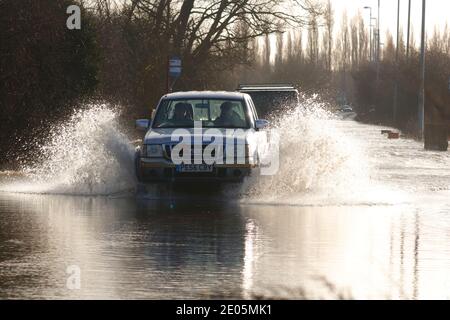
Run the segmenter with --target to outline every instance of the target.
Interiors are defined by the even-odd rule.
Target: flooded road
[[[291,156],[294,165],[280,169],[283,179],[271,180],[250,195],[238,196],[228,192],[218,196],[183,196],[123,193],[104,196],[80,195],[31,194],[23,189],[23,183],[11,185],[4,173],[0,196],[0,298],[102,298],[195,299],[199,298],[374,299],[450,299],[450,153],[425,152],[420,144],[411,140],[387,140],[378,127],[329,120],[341,139],[353,139],[344,155],[334,152],[327,136],[319,141],[304,134],[297,139],[309,139],[310,144],[301,148],[302,155]],[[70,288],[68,281],[74,266],[80,271],[79,288]],[[351,159],[350,171],[339,172],[340,158]],[[313,182],[327,169],[330,173],[318,188]],[[329,185],[343,175],[349,176],[345,184]],[[280,162],[291,162],[290,156],[281,150]],[[326,167],[312,166],[327,158]],[[349,173],[363,171],[359,180]]]

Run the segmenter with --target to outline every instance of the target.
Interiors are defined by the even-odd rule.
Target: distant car
[[[253,100],[259,113],[265,116],[280,108],[295,106],[300,102],[298,90],[291,84],[240,84],[237,90],[239,92],[249,94]]]
[[[264,142],[263,129],[269,125],[268,121],[259,119],[251,98],[248,94],[233,92],[201,92],[183,92],[168,94],[162,97],[156,109],[152,120],[142,119],[136,121],[136,127],[146,131],[142,145],[136,149],[135,161],[136,173],[138,180],[143,183],[164,182],[195,181],[240,182],[259,166],[260,160],[259,156]],[[215,135],[213,144],[211,135]]]
[[[352,107],[348,105],[345,105],[338,110],[338,115],[344,120],[353,120],[357,117],[357,113],[355,112],[354,111]]]
[[[350,106],[347,105],[343,107],[339,110],[342,112],[349,113],[349,112],[353,112],[353,108]]]

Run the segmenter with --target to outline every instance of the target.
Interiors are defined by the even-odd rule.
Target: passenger
[[[240,127],[245,126],[245,122],[233,109],[233,104],[230,102],[225,102],[221,105],[220,110],[221,108],[221,113],[219,117],[215,119],[214,124],[220,126]]]
[[[191,124],[193,120],[192,113],[192,107],[190,104],[181,102],[175,105],[173,118],[172,116],[171,121],[172,122],[178,125],[187,124]]]

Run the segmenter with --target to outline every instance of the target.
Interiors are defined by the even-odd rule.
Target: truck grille
[[[168,160],[172,160],[172,150],[174,146],[175,145],[163,145],[164,155],[164,157]],[[194,152],[195,152],[194,148],[192,146],[191,151],[191,155],[190,157],[192,162],[194,162],[195,156]],[[238,159],[237,154],[238,150],[236,146],[234,152],[234,157],[233,159],[236,164]],[[226,148],[227,147],[223,146],[223,158],[225,164],[226,158]],[[208,144],[202,145],[202,156],[204,153],[205,148],[209,145],[206,145]],[[213,158],[217,155],[215,155],[215,150],[213,150],[211,154]],[[183,156],[183,153],[181,151],[180,156]],[[246,159],[245,163],[249,162]]]

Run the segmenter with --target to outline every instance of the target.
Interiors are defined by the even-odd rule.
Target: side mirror
[[[255,121],[255,128],[258,130],[264,129],[268,127],[270,123],[269,121],[263,119],[259,119]]]
[[[135,123],[135,128],[146,131],[148,128],[150,124],[150,120],[146,119],[137,119]]]

